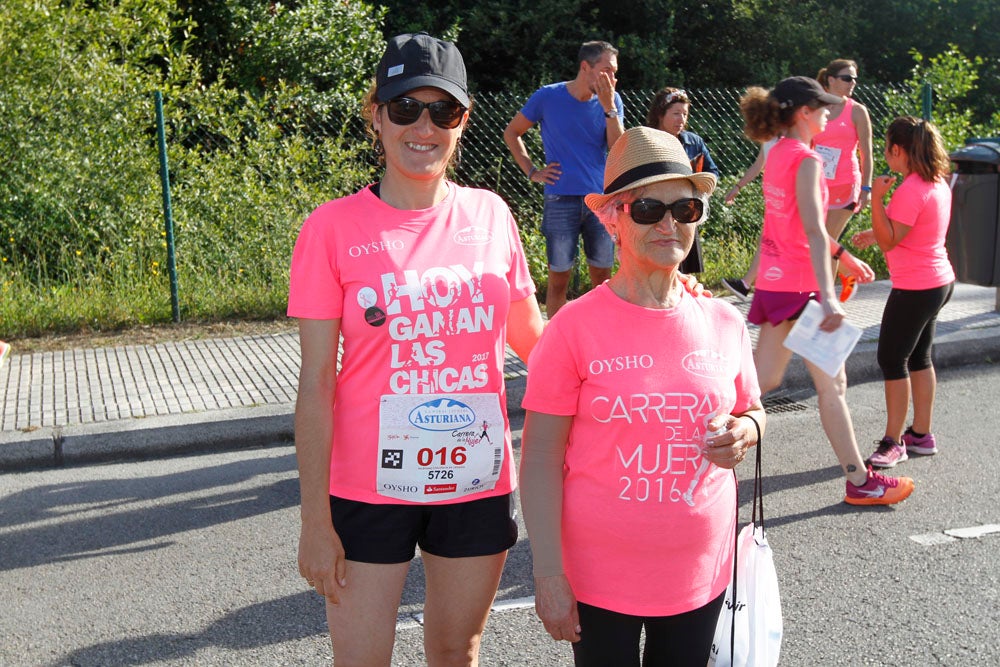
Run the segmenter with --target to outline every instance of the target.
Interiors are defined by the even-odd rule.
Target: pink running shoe
[[[908,458],[906,449],[892,438],[887,436],[880,441],[876,441],[877,450],[864,462],[874,468],[884,469],[893,467],[898,463],[905,462]]]
[[[849,504],[862,506],[875,505],[891,505],[906,499],[914,489],[914,483],[912,479],[907,477],[889,477],[868,467],[868,478],[865,484],[858,487],[846,480],[846,493],[844,501]]]
[[[11,346],[7,343],[1,340],[0,341],[0,366],[1,368],[4,362],[9,355],[11,350]]]
[[[938,451],[934,435],[929,433],[917,438],[911,427],[908,427],[901,438],[902,444],[908,453],[918,455],[935,455]]]

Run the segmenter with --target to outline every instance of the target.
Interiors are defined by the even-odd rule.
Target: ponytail
[[[759,87],[750,87],[740,101],[740,109],[745,120],[744,132],[747,137],[761,144],[779,134],[787,125],[795,109],[785,117],[789,109],[781,109],[779,103],[766,89]]]
[[[897,118],[890,124],[886,134],[886,146],[900,146],[907,156],[909,169],[920,176],[922,180],[930,182],[945,176],[950,172],[950,162],[940,132],[933,123],[911,116],[903,116]]]
[[[825,90],[829,88],[829,77],[837,75],[843,70],[853,67],[858,70],[857,64],[854,60],[842,59],[836,59],[827,64],[827,66],[820,69],[815,78],[822,86]]]

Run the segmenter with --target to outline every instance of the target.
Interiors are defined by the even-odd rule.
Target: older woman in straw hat
[[[739,311],[723,301],[693,297],[684,287],[677,267],[691,248],[697,224],[704,220],[716,177],[709,173],[693,173],[680,141],[666,132],[640,126],[627,131],[608,153],[604,193],[585,197],[619,247],[620,269],[613,278],[566,307],[547,327],[529,361],[521,467],[522,501],[533,553],[537,611],[551,637],[572,641],[576,665],[639,665],[640,632],[646,629],[644,664],[706,665],[725,590],[731,578],[736,499],[733,469],[757,441],[764,418],[748,333]]]

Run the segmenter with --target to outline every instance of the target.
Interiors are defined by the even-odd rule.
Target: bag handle
[[[733,474],[736,485],[736,515],[734,535],[733,568],[732,586],[733,590],[731,616],[730,647],[730,660],[732,665],[735,661],[735,621],[737,594],[737,578],[739,531],[739,499],[738,480],[734,467]],[[754,423],[757,436],[753,507],[752,512],[752,521],[757,527],[758,505],[760,514],[760,528],[764,529],[762,482],[762,456],[761,452],[762,442],[762,434],[758,421],[750,415],[740,415],[750,419]]]
[[[761,444],[762,436],[759,424],[755,418],[749,415],[741,415],[752,420],[755,426],[757,437],[754,488],[754,493],[752,513],[752,518],[755,528],[758,526],[758,515],[759,517],[759,525],[762,530],[764,529],[764,515],[763,502],[762,479],[762,463]]]

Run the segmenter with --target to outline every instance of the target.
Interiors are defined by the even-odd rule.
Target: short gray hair
[[[590,41],[583,44],[579,49],[577,61],[579,63],[585,61],[592,65],[596,64],[606,52],[616,56],[618,55],[618,49],[606,41]]]

